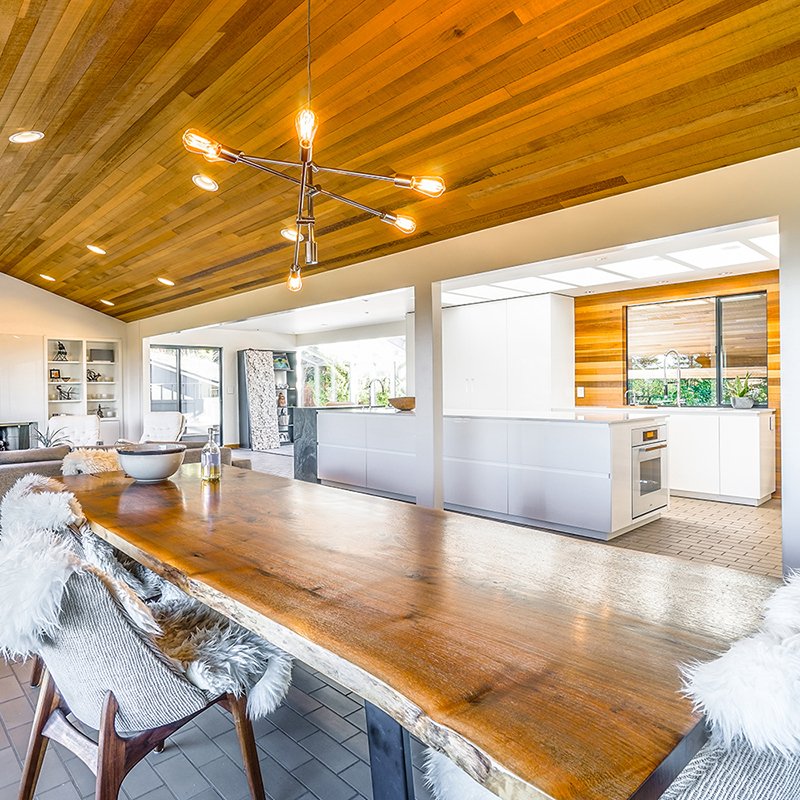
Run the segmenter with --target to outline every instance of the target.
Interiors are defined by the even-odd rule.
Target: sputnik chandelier
[[[183,144],[189,152],[203,156],[209,162],[241,163],[292,183],[298,187],[298,198],[295,228],[284,228],[280,234],[294,243],[293,259],[287,283],[289,290],[297,292],[302,288],[300,257],[301,243],[305,243],[304,266],[314,265],[319,262],[315,228],[314,199],[318,196],[330,198],[372,215],[393,226],[405,234],[414,233],[417,223],[410,217],[376,209],[326,189],[313,180],[318,173],[328,173],[375,180],[392,182],[396,187],[409,189],[430,197],[440,197],[446,189],[442,177],[426,176],[422,177],[400,174],[389,176],[323,166],[313,161],[313,144],[318,125],[318,119],[311,106],[311,0],[307,0],[307,106],[299,111],[294,121],[299,142],[300,160],[296,162],[254,156],[226,146],[194,129],[187,130],[183,135]],[[299,178],[273,167],[300,168]]]

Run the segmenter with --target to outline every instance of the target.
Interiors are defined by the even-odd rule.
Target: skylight
[[[552,279],[557,281],[562,280],[580,286],[591,286],[622,282],[628,280],[624,277],[604,270],[592,267],[587,267],[554,273],[546,274],[542,277]]]
[[[643,258],[614,263],[608,263],[603,265],[608,269],[634,279],[642,279],[676,274],[692,271],[690,267],[658,256]]]
[[[777,258],[780,252],[780,239],[779,234],[773,234],[752,238],[748,241]]]
[[[565,282],[558,282],[534,276],[496,282],[492,285],[531,294],[539,294],[574,288],[574,286]]]
[[[498,300],[509,299],[522,296],[524,293],[503,288],[496,286],[485,285],[472,287],[455,289],[450,290],[450,293],[475,298],[482,300]]]
[[[701,269],[710,269],[735,266],[769,260],[766,256],[754,250],[743,243],[739,241],[713,245],[670,253],[669,256]]]

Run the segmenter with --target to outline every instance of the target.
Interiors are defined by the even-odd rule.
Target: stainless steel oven
[[[667,506],[669,501],[668,477],[667,466],[668,453],[667,428],[666,423],[647,427],[632,429],[632,517],[636,518],[650,512]]]

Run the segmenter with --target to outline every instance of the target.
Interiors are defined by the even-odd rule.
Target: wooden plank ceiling
[[[419,227],[412,237],[329,200],[317,201],[322,271],[426,243],[799,146],[800,17],[795,0],[461,0],[444,4],[419,0],[313,0],[314,106],[321,119],[316,154],[320,163],[372,171],[444,175],[449,191],[436,201],[391,187],[339,177],[320,182],[368,204],[414,215]],[[278,235],[297,202],[289,185],[240,165],[210,164],[182,150],[180,133],[192,125],[247,153],[296,159],[293,118],[304,98],[305,7],[297,0],[4,0],[0,5],[0,270],[129,322],[286,279],[292,246]],[[6,137],[22,128],[43,130],[47,138],[33,145],[12,145]],[[200,171],[220,182],[219,193],[196,190],[189,178]],[[107,256],[95,256],[85,249],[89,242],[106,248]],[[159,275],[177,281],[174,289],[155,283]],[[57,278],[48,285],[38,273]]]

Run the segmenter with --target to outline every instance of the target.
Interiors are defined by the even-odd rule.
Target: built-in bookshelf
[[[296,352],[291,351],[273,351],[273,361],[275,376],[279,438],[282,445],[293,442],[293,409],[297,404]]]
[[[47,410],[48,418],[58,415],[81,415],[97,413],[101,418],[101,437],[104,443],[112,443],[120,438],[122,410],[122,379],[121,344],[119,340],[99,340],[46,338],[46,364]]]

